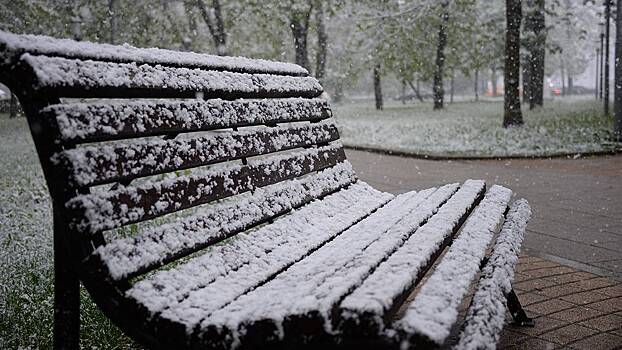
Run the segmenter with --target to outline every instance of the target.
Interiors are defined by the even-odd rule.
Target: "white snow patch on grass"
[[[503,101],[461,102],[447,105],[444,111],[433,111],[431,104],[388,102],[383,111],[375,111],[372,101],[359,101],[333,106],[343,144],[352,147],[361,147],[431,156],[481,157],[530,156],[541,156],[595,152],[611,150],[613,146],[607,141],[613,129],[613,119],[602,117],[602,105],[592,99],[572,99],[545,101],[544,107],[531,111],[523,109],[525,126],[506,129],[502,127],[503,109]]]

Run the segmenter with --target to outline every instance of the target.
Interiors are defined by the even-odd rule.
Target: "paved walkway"
[[[485,179],[488,184],[500,184],[511,188],[521,197],[528,199],[534,211],[534,216],[529,224],[522,252],[584,271],[622,281],[622,155],[571,159],[549,159],[454,161],[434,161],[349,150],[347,155],[361,179],[381,190],[396,193],[425,188],[450,182],[461,182],[469,178]]]

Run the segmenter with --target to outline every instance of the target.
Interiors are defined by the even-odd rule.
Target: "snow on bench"
[[[299,77],[265,74],[254,74],[207,70],[145,65],[139,65],[135,63],[119,63],[59,58],[60,57],[36,56],[26,53],[20,57],[33,69],[36,80],[33,87],[43,91],[54,91],[66,97],[120,97],[143,96],[147,93],[156,97],[193,97],[198,92],[203,92],[209,97],[243,98],[262,97],[318,97],[323,90],[317,79],[310,77]]]
[[[257,224],[301,206],[316,198],[321,198],[354,182],[356,178],[349,162],[345,161],[327,169],[300,179],[295,179],[256,189],[253,193],[245,193],[238,200],[219,203],[204,209],[199,208],[196,214],[180,220],[141,232],[132,237],[120,238],[97,248],[94,254],[107,268],[111,276],[117,280],[128,279],[146,272],[231,236]],[[364,193],[363,189],[346,193]],[[362,188],[361,184],[356,188]]]
[[[265,99],[228,101],[219,99],[209,100],[186,100],[130,101],[80,102],[52,105],[44,108],[42,112],[46,117],[56,119],[63,142],[84,142],[101,141],[157,135],[168,135],[183,132],[204,131],[229,127],[237,127],[266,124],[271,125],[284,122],[305,121],[318,121],[331,117],[332,113],[326,100],[318,98],[309,99],[303,98],[287,98],[283,99]]]
[[[138,177],[153,175],[226,161],[330,142],[340,138],[334,123],[317,123],[277,127],[268,129],[221,133],[215,136],[211,136],[166,140],[159,139],[128,142],[118,145],[106,145],[88,146],[66,150],[54,156],[55,162],[64,162],[66,167],[72,170],[72,178],[75,185],[80,186],[96,185],[116,181],[121,181]]]
[[[323,247],[264,285],[240,297],[202,322],[202,331],[207,331],[210,339],[215,331],[227,335],[230,331],[233,336],[250,337],[259,329],[271,329],[268,333],[260,332],[262,338],[304,337],[323,333],[331,328],[330,314],[342,298],[361,283],[363,279],[371,273],[376,266],[395,250],[456,191],[458,186],[454,184],[419,192],[400,195],[364,220],[349,229]]]
[[[511,284],[514,278],[514,270],[518,262],[518,257],[526,226],[531,216],[531,209],[526,200],[522,199],[512,204],[507,215],[506,221],[498,237],[489,260],[484,267],[465,320],[465,326],[454,349],[494,349],[494,346],[498,341],[506,319],[506,296],[512,289]]]
[[[247,165],[238,164],[197,171],[190,175],[157,181],[135,186],[124,186],[105,192],[79,195],[68,201],[66,205],[73,213],[72,227],[83,232],[96,232],[142,221],[232,195],[237,194],[278,182],[300,176],[332,166],[344,160],[345,156],[341,145],[338,143],[327,146],[294,152],[284,155],[277,155],[261,159],[250,160]]]
[[[458,307],[466,293],[471,282],[479,270],[480,264],[485,255],[486,250],[498,227],[504,221],[504,214],[513,191],[495,184],[486,194],[480,204],[469,217],[455,240],[433,273],[423,286],[413,301],[408,307],[403,317],[394,323],[394,328],[403,334],[402,338],[407,345],[409,341],[426,343],[431,342],[438,346],[442,345],[446,340],[458,316]]]
[[[385,261],[351,294],[344,299],[340,306],[341,330],[353,336],[379,337],[384,330],[385,326],[412,289],[417,284],[441,251],[449,241],[478,202],[482,198],[485,191],[485,182],[480,180],[468,180],[461,187],[449,200],[394,253]]]
[[[152,313],[159,313],[161,317],[186,325],[184,332],[191,332],[196,324],[240,295],[264,282],[314,250],[375,210],[394,196],[379,192],[364,183],[358,182],[350,187],[328,196],[321,200],[314,201],[278,219],[273,223],[245,233],[238,234],[226,244],[214,246],[203,254],[168,271],[162,271],[139,282],[126,292],[128,296],[135,299],[143,305]]]
[[[36,54],[95,60],[107,60],[117,62],[131,62],[151,64],[158,64],[168,66],[178,66],[249,73],[262,73],[299,75],[303,76],[308,74],[307,70],[296,64],[241,57],[227,57],[189,52],[181,52],[170,50],[154,48],[138,48],[125,44],[121,46],[106,44],[93,43],[86,41],[78,41],[67,39],[58,39],[47,36],[31,35],[21,35],[0,31],[0,62],[9,63],[17,61],[19,57],[26,52]]]

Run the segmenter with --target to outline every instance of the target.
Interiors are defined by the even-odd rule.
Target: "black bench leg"
[[[67,254],[58,233],[54,233],[54,269],[55,267],[54,280],[54,349],[62,349],[75,350],[79,349],[80,309],[80,292],[79,281],[72,267],[72,262],[69,254]]]
[[[514,321],[514,325],[525,327],[535,327],[535,321],[531,318],[528,317],[521,304],[516,294],[513,289],[506,295],[507,301],[507,306],[512,316]]]

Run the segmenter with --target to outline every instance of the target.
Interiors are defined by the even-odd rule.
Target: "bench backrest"
[[[93,252],[117,241],[138,246],[143,238],[127,238],[134,231],[120,228],[169,215],[201,205],[206,215],[195,214],[194,219],[170,224],[155,258],[146,258],[130,269],[114,274],[111,280],[121,286],[130,279],[178,259],[348,185],[357,180],[346,160],[328,103],[319,97],[323,88],[305,69],[293,64],[154,49],[144,49],[0,32],[0,80],[15,92],[24,108],[54,204],[55,235],[61,235],[69,251],[107,275],[111,274],[105,260],[93,262]],[[216,225],[217,231],[205,236],[197,229],[197,236],[174,247],[164,246],[174,240],[173,233]],[[312,182],[300,180],[326,170],[332,170]],[[272,190],[258,193],[267,186]],[[232,196],[231,201],[218,201]]]

